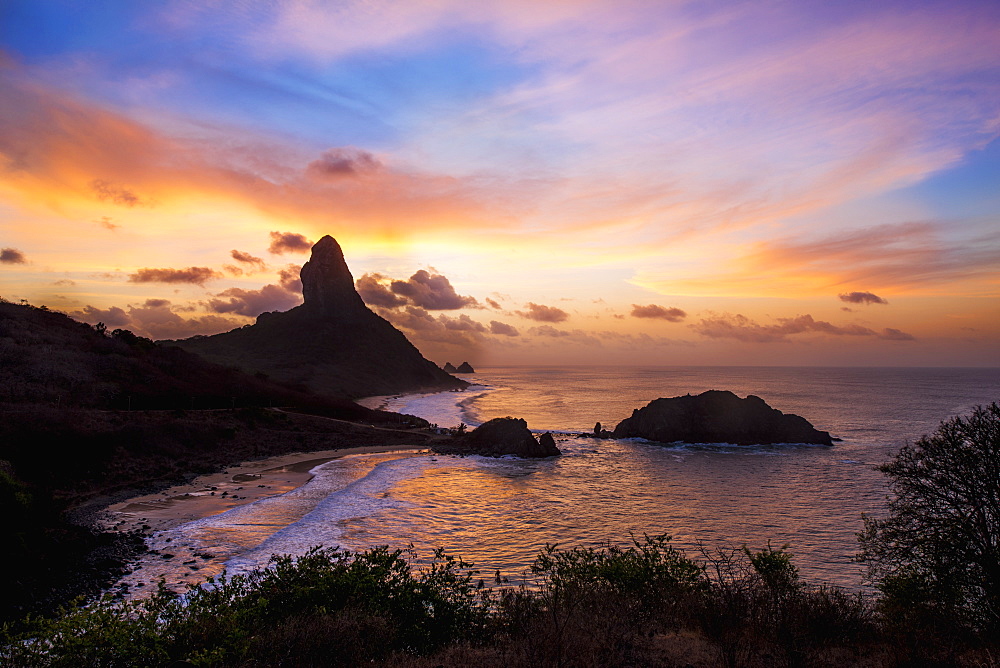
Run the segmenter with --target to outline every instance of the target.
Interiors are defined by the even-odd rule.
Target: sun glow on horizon
[[[334,13],[324,2],[278,2],[254,9],[226,1],[203,7],[171,2],[129,8],[94,7],[86,16],[59,1],[18,1],[3,9],[0,49],[0,296],[48,305],[88,321],[104,318],[158,339],[222,331],[300,302],[296,276],[311,243],[327,233],[337,238],[368,302],[431,358],[503,363],[808,364],[995,365],[1000,356],[1000,129],[999,9],[973,2],[846,7],[833,14],[822,4],[721,8],[709,3],[655,7],[592,0],[541,7],[519,3],[474,8],[459,2],[345,5]]]

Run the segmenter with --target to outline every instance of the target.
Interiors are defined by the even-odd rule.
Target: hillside
[[[293,383],[326,395],[357,397],[412,391],[464,388],[467,383],[444,372],[426,358],[391,324],[368,309],[357,292],[339,244],[331,236],[325,236],[313,246],[311,258],[301,269],[304,303],[288,311],[261,314],[254,325],[211,336],[203,336],[171,342],[214,361],[254,372],[263,372],[274,378]]]
[[[374,444],[421,445],[431,438],[417,418],[363,408],[345,399],[325,397],[208,362],[179,348],[161,345],[123,330],[106,333],[47,309],[0,302],[0,510],[7,525],[5,558],[12,567],[0,613],[0,622],[29,610],[45,610],[80,593],[94,593],[119,570],[131,551],[143,548],[140,540],[121,535],[99,535],[67,521],[67,513],[79,514],[85,504],[152,490],[241,461],[285,453]]]
[[[251,375],[214,363],[174,346],[158,344],[124,330],[102,333],[61,313],[3,302],[0,308],[0,403],[36,403],[79,408],[110,409],[194,409],[289,405],[314,408],[318,412],[348,419],[384,421],[394,419],[392,414],[376,414],[344,399],[323,397],[303,389],[272,381],[263,374]]]

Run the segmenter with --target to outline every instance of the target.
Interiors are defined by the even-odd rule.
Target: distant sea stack
[[[490,420],[469,433],[457,439],[458,451],[497,457],[511,455],[526,458],[542,458],[561,454],[550,433],[545,433],[537,440],[530,431],[524,419],[505,417]]]
[[[698,395],[656,399],[643,408],[634,410],[632,416],[619,423],[612,434],[616,438],[639,437],[663,443],[683,442],[688,443],[729,443],[738,445],[792,443],[833,445],[829,432],[816,430],[806,419],[771,408],[761,398],[751,395],[742,400],[730,391],[711,390]]]
[[[451,362],[446,362],[442,369],[448,373],[459,373],[464,374],[475,373],[475,369],[467,362],[463,362],[457,369]]]
[[[321,394],[357,397],[419,390],[464,388],[468,383],[451,376],[423,357],[407,339],[387,321],[369,310],[356,290],[340,246],[332,236],[325,236],[313,246],[310,259],[301,269],[304,303],[286,312],[262,313],[254,325],[211,336],[200,336],[174,342],[178,346],[219,363],[235,366],[251,372],[262,372],[274,379],[300,385]]]

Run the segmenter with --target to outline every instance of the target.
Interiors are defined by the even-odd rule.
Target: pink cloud
[[[287,252],[296,253],[306,253],[310,251],[314,243],[308,240],[304,235],[297,233],[272,231],[270,234],[271,242],[268,250],[270,253],[281,255]]]
[[[221,314],[232,313],[251,317],[255,317],[264,312],[273,311],[286,311],[302,302],[301,296],[279,285],[270,284],[264,286],[258,290],[249,290],[237,288],[230,288],[223,291],[208,301],[208,307],[212,312]]]
[[[417,306],[431,310],[453,310],[468,307],[477,307],[478,303],[476,299],[470,296],[462,296],[457,293],[447,277],[437,274],[432,274],[425,270],[418,270],[407,281],[393,280],[390,285],[390,289],[393,293],[404,297],[411,303]]]
[[[530,320],[555,323],[563,322],[569,318],[569,314],[565,311],[556,307],[538,304],[531,302],[526,304],[528,311],[516,311],[517,315]]]
[[[520,335],[517,329],[510,325],[494,320],[490,321],[490,331],[492,334],[511,337],[516,337]]]
[[[671,322],[680,322],[687,316],[686,312],[678,308],[674,307],[669,308],[653,304],[644,306],[633,304],[631,315],[636,318],[661,319]]]
[[[182,269],[162,268],[142,268],[129,275],[128,281],[134,283],[185,283],[203,286],[207,281],[222,277],[220,273],[207,267],[190,267]]]
[[[790,336],[808,333],[819,333],[836,336],[876,337],[897,340],[915,340],[912,336],[895,329],[886,329],[880,334],[869,328],[854,324],[838,326],[826,321],[816,320],[809,314],[788,318],[778,318],[776,324],[760,324],[741,314],[714,314],[691,326],[694,331],[703,336],[710,338],[727,338],[745,342],[758,343],[787,342]]]
[[[25,264],[27,261],[26,256],[20,250],[13,248],[2,248],[0,251],[0,263],[7,264]]]
[[[248,253],[234,249],[230,251],[231,257],[236,261],[246,266],[255,271],[265,271],[267,267],[263,259],[252,255]]]

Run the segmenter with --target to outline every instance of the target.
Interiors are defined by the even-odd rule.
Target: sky
[[[159,340],[215,333],[250,324],[262,311],[284,311],[302,302],[297,274],[313,242],[328,234],[339,240],[363,298],[437,363],[518,364],[890,366],[1000,366],[1000,3],[988,1],[896,2],[565,0],[537,1],[246,0],[0,0],[0,295]]]

